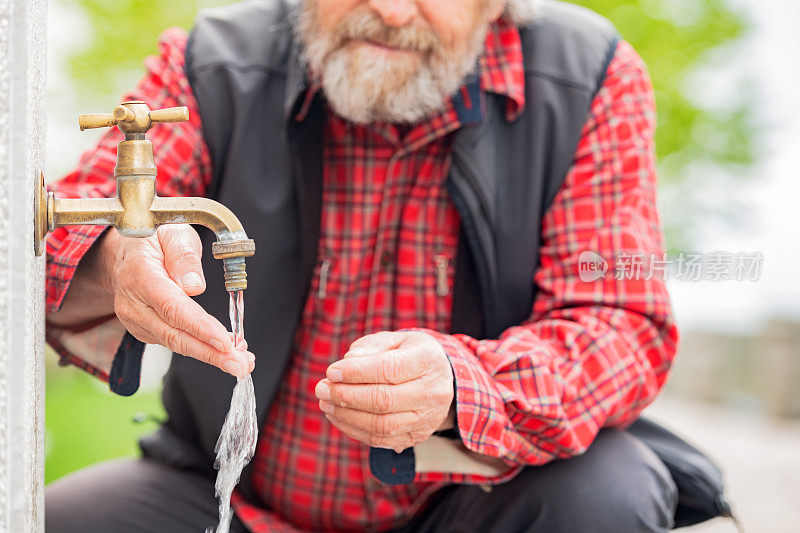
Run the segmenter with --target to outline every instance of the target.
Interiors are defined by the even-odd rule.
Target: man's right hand
[[[232,375],[244,377],[254,368],[255,357],[244,346],[234,347],[231,334],[222,323],[208,313],[190,297],[201,294],[206,287],[201,264],[202,245],[197,233],[190,225],[164,225],[150,238],[127,238],[120,236],[115,229],[110,229],[94,247],[93,254],[84,269],[80,266],[60,312],[48,316],[48,321],[56,325],[75,320],[77,306],[88,298],[81,297],[81,287],[94,284],[90,289],[96,299],[99,290],[106,307],[113,302],[113,311],[129,332],[142,342],[160,344],[176,352],[216,366]],[[65,312],[73,318],[62,316]]]

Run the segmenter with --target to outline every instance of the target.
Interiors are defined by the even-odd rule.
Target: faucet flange
[[[255,255],[255,242],[251,239],[242,239],[244,240],[228,241],[217,241],[212,244],[212,253],[215,259],[222,259],[238,257],[249,257]]]
[[[35,177],[34,192],[34,250],[36,256],[41,256],[44,251],[44,245],[45,238],[50,229],[50,221],[48,215],[48,192],[44,184],[44,179],[42,171],[38,171]]]

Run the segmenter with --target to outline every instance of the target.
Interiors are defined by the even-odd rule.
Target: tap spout
[[[215,258],[223,261],[226,288],[230,291],[244,290],[247,286],[244,259],[255,254],[255,244],[247,235],[241,223],[232,211],[217,201],[201,197],[167,197],[149,196],[153,199],[149,202],[146,195],[124,195],[124,202],[117,198],[57,198],[51,193],[47,193],[46,199],[42,202],[46,209],[46,231],[52,231],[58,227],[72,225],[102,225],[115,226],[122,236],[143,238],[153,235],[158,227],[165,224],[195,224],[207,227],[215,233],[218,240],[212,246],[212,252]]]
[[[165,224],[193,224],[205,226],[215,233],[219,242],[224,243],[247,239],[245,231],[241,223],[232,211],[220,203],[208,198],[198,197],[155,197],[149,210],[153,218],[154,225],[159,226]]]

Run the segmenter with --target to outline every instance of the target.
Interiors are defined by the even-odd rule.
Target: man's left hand
[[[443,347],[430,335],[420,332],[381,332],[363,337],[353,343],[343,359],[330,365],[326,373],[327,377],[317,384],[315,391],[320,407],[330,422],[347,435],[372,447],[388,448],[399,452],[426,440],[446,423],[454,395],[453,373]]]

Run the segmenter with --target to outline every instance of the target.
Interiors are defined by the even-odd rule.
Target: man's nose
[[[387,26],[400,27],[407,24],[417,15],[418,11],[416,0],[369,0],[369,5],[381,18]]]

